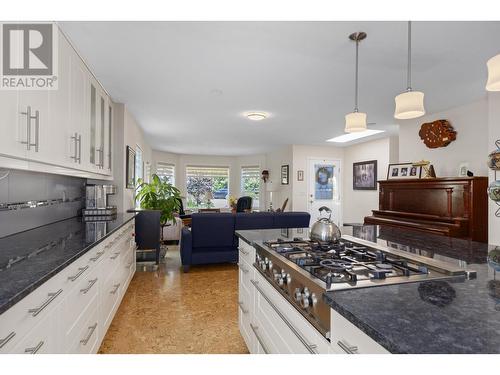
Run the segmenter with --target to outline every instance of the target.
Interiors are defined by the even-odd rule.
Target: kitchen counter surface
[[[433,281],[330,292],[323,294],[324,300],[334,309],[385,348],[393,353],[500,353],[500,249],[490,245],[395,228],[378,226],[341,227],[342,233],[386,246],[435,259],[477,271],[477,278],[470,280],[461,279],[457,280]],[[279,230],[264,230],[262,231],[238,231],[237,235],[258,246],[262,241],[284,237]],[[288,238],[300,236],[294,229]],[[303,230],[303,237],[307,237],[307,231]]]
[[[93,223],[84,223],[81,218],[73,218],[61,221],[9,236],[0,238],[0,315],[49,279],[94,247],[112,233],[134,218],[135,214],[119,214],[114,220],[105,222],[105,230],[95,231]]]

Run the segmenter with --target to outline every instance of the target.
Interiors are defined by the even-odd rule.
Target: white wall
[[[285,211],[291,211],[293,207],[293,188],[294,182],[293,175],[293,146],[289,145],[275,150],[265,155],[266,161],[266,168],[269,172],[269,180],[273,182],[273,186],[277,190],[272,193],[273,198],[272,201],[274,209],[281,208],[284,202],[288,198],[289,200]],[[289,165],[289,185],[281,185],[281,165]],[[269,192],[265,192],[265,207],[269,209],[270,194]]]
[[[457,176],[459,167],[462,162],[468,162],[470,170],[477,176],[486,176],[488,172],[485,160],[485,150],[492,148],[488,143],[488,102],[486,98],[479,101],[438,113],[413,120],[399,121],[399,162],[412,162],[424,159],[432,162],[438,177]],[[422,123],[434,121],[438,119],[447,119],[457,132],[457,139],[446,147],[434,149],[427,148],[418,135]]]
[[[345,223],[363,223],[365,216],[371,215],[371,210],[378,209],[378,183],[377,190],[353,190],[353,163],[372,160],[377,160],[377,180],[385,180],[389,162],[397,162],[397,137],[390,137],[354,145],[349,147],[345,148],[344,157],[345,164],[343,176],[344,185],[343,204],[344,208],[343,213],[343,219]]]
[[[126,147],[127,145],[136,150],[138,146],[143,150],[143,160],[146,168],[148,162],[151,166],[152,158],[152,149],[146,141],[142,130],[134,118],[123,104],[113,103],[113,167],[112,165],[114,178],[113,184],[117,185],[118,191],[115,196],[111,196],[110,203],[117,206],[118,212],[122,212],[135,207],[134,196],[134,189],[126,189],[125,185],[126,167]]]
[[[489,103],[488,120],[489,127],[488,136],[488,147],[479,153],[483,158],[484,162],[486,159],[488,154],[495,149],[495,141],[500,139],[500,93],[496,92],[490,92],[488,95],[488,105]],[[500,218],[495,217],[495,211],[499,208],[493,201],[489,200],[489,243],[491,244],[500,245]],[[491,183],[494,179],[495,175],[494,171],[489,170],[489,180]],[[497,179],[500,179],[500,171],[497,171]]]

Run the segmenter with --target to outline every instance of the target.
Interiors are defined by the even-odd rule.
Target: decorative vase
[[[490,199],[496,202],[500,202],[500,180],[496,180],[491,183],[488,188],[488,194]]]
[[[498,149],[496,150],[491,152],[488,157],[488,167],[491,169],[496,170],[500,170],[500,149]]]

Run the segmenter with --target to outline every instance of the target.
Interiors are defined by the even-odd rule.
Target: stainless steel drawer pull
[[[257,340],[264,351],[265,354],[269,354],[269,352],[266,346],[262,340],[258,333],[258,328],[260,328],[251,324],[250,325],[250,326],[252,330],[253,331],[255,336],[256,336]]]
[[[79,272],[76,275],[68,277],[68,280],[71,280],[72,282],[79,278],[89,267],[88,264],[87,266],[80,268],[78,268]]]
[[[249,270],[242,265],[240,264],[239,266],[243,273],[245,273],[245,274],[249,272]]]
[[[48,297],[49,297],[43,304],[36,308],[30,309],[27,311],[34,317],[35,317],[49,305],[58,295],[62,293],[63,289],[59,289],[57,292],[53,293],[48,293]]]
[[[88,343],[94,332],[97,327],[97,322],[92,326],[88,327],[89,331],[88,335],[84,339],[80,340],[80,343],[84,345],[84,347]]]
[[[245,309],[244,310],[244,305],[242,301],[239,301],[238,304],[243,314],[248,314],[249,311]]]
[[[98,280],[98,278],[96,278],[94,279],[89,281],[89,285],[85,288],[80,290],[81,293],[86,294],[93,286]]]
[[[35,153],[39,151],[39,133],[40,123],[39,112],[40,111],[36,110],[35,115],[35,141],[34,145],[35,149]]]
[[[308,351],[309,353],[313,354],[317,354],[316,347],[317,349],[317,345],[309,343],[302,335],[289,321],[270,299],[258,285],[258,281],[252,280],[251,281],[256,289],[273,309],[277,314],[283,321],[304,346]]]
[[[31,348],[27,348],[25,349],[25,353],[36,354],[44,344],[44,341],[40,341],[36,346]]]
[[[116,252],[115,254],[114,252],[114,256],[112,256],[109,258],[113,260],[116,259],[120,254],[120,252]]]
[[[77,145],[78,141],[78,137],[76,131],[73,136],[70,137],[71,140],[72,138],[74,145],[74,155],[69,157],[72,159],[74,159],[75,164],[77,161],[78,163],[78,147]]]
[[[113,285],[114,288],[115,289],[110,292],[112,294],[116,294],[116,293],[118,290],[120,286],[120,283]]]
[[[246,251],[241,248],[239,248],[239,251],[243,253],[244,255],[248,255],[249,253],[250,252]]]
[[[358,348],[359,347],[350,345],[340,340],[337,343],[339,347],[343,349],[347,354],[358,354]]]
[[[97,261],[104,253],[104,251],[99,251],[101,252],[97,252],[95,257],[89,259],[92,261]]]
[[[15,337],[16,334],[13,330],[12,332],[8,334],[5,338],[1,339],[0,340],[0,349],[6,345],[13,337]]]
[[[81,133],[78,137],[77,141],[78,143],[78,157],[77,161],[80,165],[81,163],[81,136],[82,138]]]

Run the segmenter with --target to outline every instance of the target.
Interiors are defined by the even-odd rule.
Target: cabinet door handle
[[[90,260],[95,262],[96,261],[104,254],[104,251],[99,251],[101,252],[97,252],[95,257],[91,258],[90,259]]]
[[[86,266],[78,269],[79,271],[76,275],[68,277],[68,280],[72,281],[72,282],[79,278],[89,267],[88,265]]]
[[[239,266],[243,273],[247,274],[249,271],[249,270],[244,267],[245,266],[239,264]]]
[[[39,150],[39,137],[40,121],[39,112],[37,109],[35,112],[35,116],[33,117],[35,120],[35,143],[31,145],[35,147],[35,152],[38,152]]]
[[[26,144],[27,148],[29,151],[32,145],[31,142],[31,121],[33,117],[32,118],[31,111],[31,106],[27,106],[27,108],[26,112],[20,112],[22,115],[26,115],[27,119],[26,126],[27,126],[26,130],[27,134],[26,141],[21,141],[22,144]]]
[[[43,304],[36,308],[30,309],[27,311],[34,317],[35,317],[49,305],[56,297],[62,293],[63,289],[60,289],[56,292],[52,293],[48,293],[48,297],[49,297]]]
[[[44,344],[44,341],[40,341],[36,346],[31,348],[27,348],[25,349],[25,353],[36,354]]]
[[[6,337],[2,339],[0,339],[0,349],[6,345],[16,334],[14,331],[11,331]]]
[[[78,147],[78,157],[77,161],[80,165],[81,163],[81,136],[82,138],[81,134],[77,136],[79,137],[77,139]]]
[[[244,305],[242,301],[239,301],[238,303],[239,307],[243,314],[248,314],[249,311],[245,309],[244,310]]]
[[[97,322],[92,326],[88,327],[89,331],[88,335],[83,339],[79,342],[85,346],[88,343],[94,332],[97,327]]]
[[[77,144],[77,133],[75,132],[73,136],[70,137],[71,140],[72,138],[74,145],[74,155],[72,156],[69,157],[75,161],[73,162],[77,162],[78,155]]]
[[[358,354],[358,348],[359,347],[350,345],[344,341],[341,340],[337,341],[338,346],[344,350],[347,354]]]
[[[250,253],[246,251],[241,248],[239,248],[239,251],[243,253],[244,255],[248,255]]]
[[[112,287],[114,287],[114,290],[111,291],[110,294],[116,294],[116,293],[118,290],[120,286],[120,283],[116,284]]]
[[[109,258],[113,260],[116,259],[120,254],[120,252],[116,252],[115,254],[114,252],[114,256],[112,256]]]
[[[85,288],[80,290],[81,293],[86,294],[93,286],[98,280],[98,278],[96,278],[94,279],[89,281],[89,285]]]
[[[283,321],[304,346],[311,354],[317,354],[316,347],[317,349],[317,345],[309,343],[291,323],[277,307],[264,292],[258,285],[258,281],[252,280],[251,281],[256,289],[273,309],[277,314]]]
[[[260,327],[255,326],[252,324],[250,324],[250,326],[260,345],[264,351],[265,354],[269,354],[269,352],[266,346],[258,333],[258,328]]]

